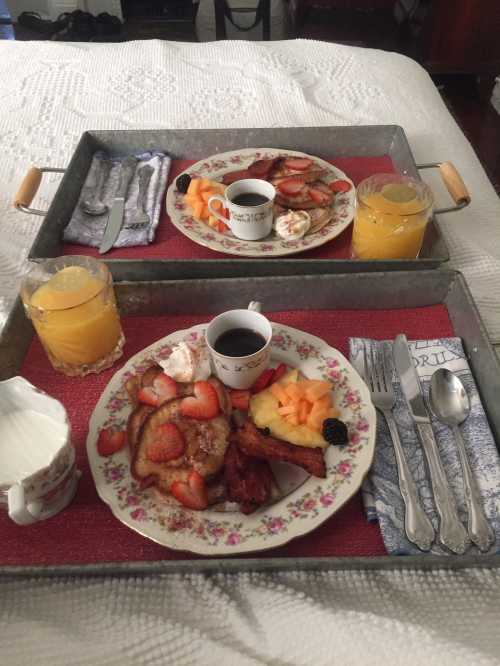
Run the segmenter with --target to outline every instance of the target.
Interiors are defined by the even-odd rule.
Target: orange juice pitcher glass
[[[78,256],[63,256],[55,259],[50,259],[33,266],[22,282],[21,295],[27,315],[31,319],[35,329],[54,368],[68,376],[82,376],[109,368],[123,353],[124,338],[115,299],[111,274],[105,264],[90,257]]]
[[[359,259],[416,259],[421,249],[426,228],[433,211],[433,195],[429,187],[422,181],[405,176],[394,174],[377,174],[362,181],[357,189],[357,201],[352,240],[352,257]]]

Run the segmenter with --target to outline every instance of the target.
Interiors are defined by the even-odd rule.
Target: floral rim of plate
[[[320,158],[296,151],[268,148],[260,149],[245,149],[218,154],[193,164],[183,172],[193,176],[204,177],[216,180],[226,173],[248,165],[258,159],[270,159],[282,154],[312,159],[326,169],[328,173],[321,179],[327,182],[341,179],[350,182],[352,187],[348,192],[336,194],[332,208],[332,219],[321,229],[298,240],[286,241],[276,236],[258,241],[246,241],[238,239],[230,232],[222,234],[211,228],[205,223],[193,217],[181,193],[176,190],[175,181],[169,186],[166,197],[166,208],[171,221],[177,229],[196,243],[212,250],[227,254],[251,257],[272,257],[296,254],[318,247],[332,240],[351,224],[354,216],[355,194],[355,185],[341,170]]]
[[[316,337],[284,325],[273,324],[272,354],[274,360],[298,367],[308,377],[329,379],[334,385],[335,404],[341,410],[340,418],[348,424],[349,444],[342,448],[329,446],[326,451],[327,479],[310,477],[284,498],[247,516],[238,512],[223,513],[212,510],[198,512],[182,507],[172,498],[158,499],[153,490],[142,491],[130,474],[128,452],[122,451],[108,458],[99,457],[96,450],[97,435],[101,428],[113,426],[124,429],[130,408],[124,382],[134,373],[143,371],[149,359],[161,360],[169,356],[172,346],[181,340],[194,341],[203,335],[206,325],[199,325],[172,334],[154,343],[131,358],[123,368],[115,374],[102,394],[90,419],[87,447],[89,462],[98,493],[119,520],[144,536],[169,548],[205,555],[225,555],[264,550],[282,545],[315,529],[342,507],[359,489],[373,459],[376,422],[375,411],[363,381],[342,354]]]

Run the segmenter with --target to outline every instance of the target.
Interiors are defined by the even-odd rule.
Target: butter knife
[[[418,375],[414,366],[413,359],[409,351],[406,335],[401,334],[397,336],[393,344],[393,350],[394,364],[398,374],[403,392],[418,432],[427,461],[436,508],[440,519],[439,530],[439,539],[442,545],[457,554],[463,554],[470,544],[466,530],[459,518],[455,499],[449,486],[442,463],[430,420],[429,413],[425,405]]]
[[[109,251],[113,246],[120,233],[122,227],[125,207],[125,202],[128,189],[135,172],[136,167],[139,160],[133,156],[129,156],[122,161],[120,173],[119,183],[108,219],[104,234],[99,249],[99,253],[103,254]]]

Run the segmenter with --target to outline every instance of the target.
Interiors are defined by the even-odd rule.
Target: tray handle
[[[13,203],[16,209],[26,213],[44,216],[48,213],[39,209],[31,208],[30,206],[39,188],[42,179],[43,173],[49,172],[60,173],[64,173],[65,169],[61,168],[39,167],[34,166],[29,169],[20,186],[14,198]]]
[[[465,184],[461,176],[454,165],[449,162],[439,162],[417,165],[417,169],[438,168],[442,179],[449,193],[453,199],[456,205],[451,207],[436,209],[433,214],[440,214],[448,212],[453,212],[461,209],[469,205],[471,201],[471,197]]]

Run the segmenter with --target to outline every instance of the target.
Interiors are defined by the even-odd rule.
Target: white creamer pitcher
[[[9,516],[16,524],[25,525],[51,517],[67,506],[74,496],[80,474],[76,468],[75,451],[70,439],[70,426],[65,409],[61,403],[38,389],[20,376],[0,382],[0,503],[7,504]]]

